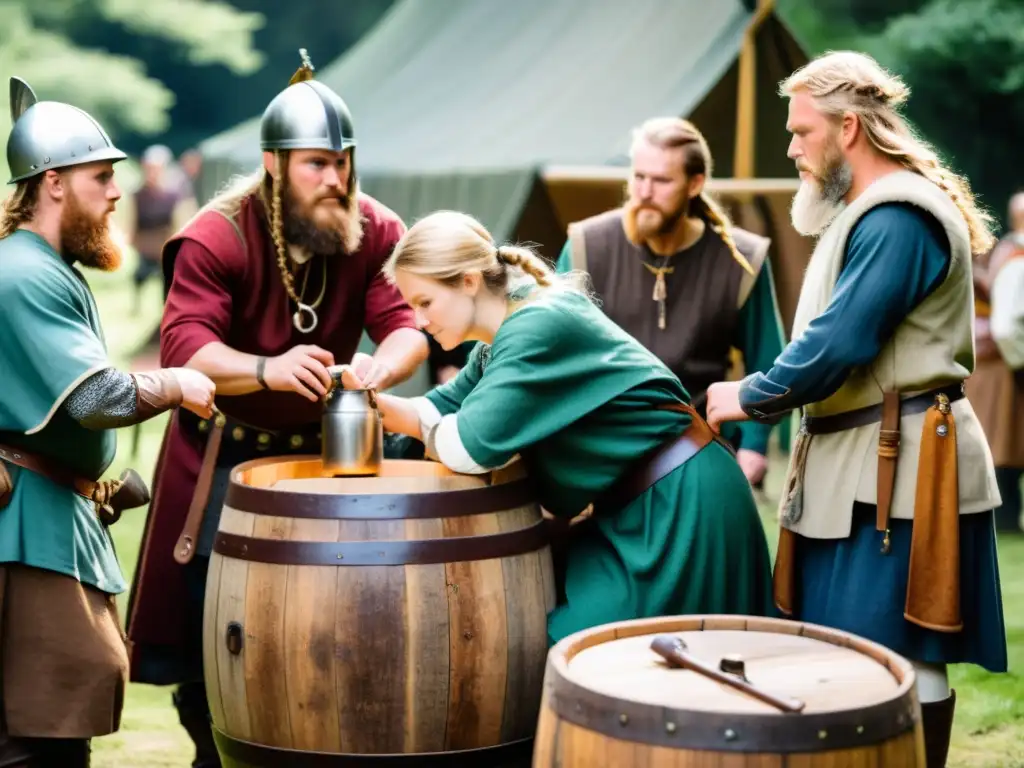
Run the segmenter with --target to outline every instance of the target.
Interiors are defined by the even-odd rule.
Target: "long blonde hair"
[[[748,272],[752,272],[752,268],[737,247],[731,233],[732,223],[727,214],[707,192],[706,185],[711,179],[713,168],[712,156],[706,139],[693,123],[678,117],[655,117],[647,120],[633,131],[631,154],[638,141],[642,141],[660,149],[681,149],[683,153],[683,171],[687,179],[700,175],[705,177],[705,186],[699,195],[690,201],[688,215],[700,216],[723,241],[736,261]]]
[[[857,116],[866,137],[875,150],[931,181],[946,193],[961,212],[969,231],[971,251],[976,255],[988,252],[994,241],[990,227],[993,221],[992,216],[977,205],[968,181],[943,165],[937,153],[930,144],[920,138],[897,110],[908,98],[910,91],[899,77],[887,71],[869,56],[858,52],[840,51],[825,54],[796,71],[780,84],[780,95],[787,98],[802,90],[812,96],[818,109],[824,114],[837,119],[848,112]]]
[[[557,276],[549,265],[529,247],[509,244],[497,245],[488,230],[475,218],[465,213],[444,210],[435,212],[414,223],[398,242],[383,268],[384,275],[393,283],[398,269],[452,286],[458,285],[466,273],[479,270],[488,289],[499,295],[507,295],[522,276],[529,275],[540,288],[569,287],[587,294],[585,274],[575,272]]]
[[[43,174],[39,174],[17,184],[14,191],[8,198],[4,200],[0,209],[0,239],[8,237],[15,232],[18,228],[32,220],[35,214],[35,209],[38,202]]]

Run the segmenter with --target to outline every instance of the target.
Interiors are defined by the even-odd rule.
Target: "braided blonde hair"
[[[780,96],[789,97],[802,90],[812,96],[820,112],[838,120],[847,112],[856,115],[865,136],[875,150],[934,183],[946,193],[962,214],[969,232],[971,249],[976,256],[988,252],[995,240],[991,232],[992,216],[977,205],[968,181],[944,166],[933,147],[918,136],[897,110],[909,97],[909,90],[900,78],[888,72],[869,56],[858,52],[841,51],[828,53],[814,60],[795,72],[780,84]]]
[[[269,192],[270,231],[277,258],[277,262],[284,286],[289,296],[297,305],[301,302],[295,290],[294,283],[294,277],[289,266],[289,259],[283,231],[282,196],[283,179],[287,178],[287,171],[288,153],[279,150],[274,152],[276,174],[266,174],[264,183],[261,187],[264,198],[264,205],[268,202],[266,198]]]
[[[0,211],[0,238],[5,238],[11,235],[19,228],[33,219],[39,198],[39,191],[41,187],[42,174],[18,183],[12,195],[3,201]]]
[[[640,141],[662,149],[683,149],[683,171],[688,179],[700,175],[705,177],[705,183],[711,179],[713,166],[710,150],[705,138],[692,122],[676,117],[656,117],[647,120],[633,131],[633,147]],[[747,271],[753,275],[753,270],[736,245],[731,232],[733,224],[722,208],[710,196],[705,187],[697,197],[691,200],[689,214],[701,217],[723,241],[736,261]]]
[[[254,195],[259,198],[268,214],[270,235],[273,243],[278,267],[287,293],[294,302],[300,302],[294,287],[294,277],[289,266],[289,258],[284,236],[282,202],[283,180],[286,176],[289,154],[285,151],[275,151],[275,175],[263,168],[251,174],[233,178],[184,225],[184,229],[206,212],[212,210],[232,219],[238,215],[243,201]]]
[[[450,286],[459,285],[467,272],[479,271],[487,287],[494,293],[506,294],[513,288],[517,273],[531,277],[542,288],[570,287],[589,296],[584,273],[556,274],[533,250],[525,246],[508,244],[496,245],[492,236],[480,222],[468,214],[452,211],[437,211],[416,222],[401,238],[383,268],[383,273],[393,283],[397,269],[433,279]]]

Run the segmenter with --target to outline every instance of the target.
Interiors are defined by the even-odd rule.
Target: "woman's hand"
[[[335,381],[340,383],[341,388],[350,390],[357,389],[366,389],[368,388],[359,374],[351,365],[336,365],[328,368],[328,372]]]
[[[351,366],[356,378],[362,383],[362,388],[371,389],[381,389],[393,378],[393,374],[387,365],[377,360],[372,356],[365,353],[356,352],[352,359]]]

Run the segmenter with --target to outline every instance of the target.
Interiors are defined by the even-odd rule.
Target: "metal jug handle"
[[[353,371],[352,366],[348,364],[338,364],[336,365],[328,366],[327,371],[331,377],[332,381],[335,386],[339,385],[343,374],[346,370]]]
[[[353,367],[349,364],[339,364],[327,367],[327,371],[331,375],[332,381],[332,389],[341,385],[341,379],[343,374],[346,370],[354,373]],[[369,403],[373,409],[379,411],[376,395],[376,389],[370,388],[365,390],[368,394]],[[327,394],[331,394],[329,389]]]

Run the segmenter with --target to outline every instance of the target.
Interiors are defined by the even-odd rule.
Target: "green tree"
[[[1024,134],[1024,6],[1017,0],[933,0],[919,14],[903,16],[890,22],[878,41],[876,56],[901,75],[912,90],[906,113],[962,174],[966,174],[988,208],[1004,222],[1006,201],[1013,192],[1024,187],[1024,167],[1021,163],[1021,138]]]
[[[0,73],[6,93],[8,76],[17,75],[27,80],[41,99],[66,101],[89,111],[113,134],[128,131],[152,135],[164,131],[169,123],[169,113],[176,96],[159,80],[148,75],[142,59],[112,52],[96,46],[83,48],[73,40],[74,30],[84,25],[109,25],[156,40],[168,42],[180,50],[186,66],[221,65],[240,75],[259,69],[264,58],[253,46],[253,34],[265,23],[261,13],[241,12],[230,4],[213,0],[0,0]],[[0,135],[7,137],[10,127],[9,108],[0,109]],[[6,157],[0,157],[0,174],[7,179]]]
[[[1019,0],[870,0],[822,0],[811,5],[807,0],[779,0],[780,11],[812,56],[834,49],[861,50],[873,56],[884,66],[900,75],[912,91],[904,114],[957,171],[967,176],[983,204],[1003,223],[1007,198],[1024,185],[1024,171],[1020,163],[1020,138],[1024,133],[1024,4]]]

